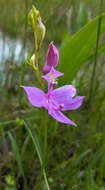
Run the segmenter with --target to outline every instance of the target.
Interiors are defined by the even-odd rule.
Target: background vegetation
[[[40,10],[41,16],[46,27],[46,36],[40,52],[40,73],[44,64],[47,50],[50,41],[54,41],[54,44],[59,48],[60,54],[60,60],[58,69],[65,74],[59,82],[58,86],[65,84],[73,84],[77,89],[77,94],[86,96],[82,107],[78,110],[66,114],[78,124],[78,128],[57,123],[54,119],[47,115],[48,135],[47,168],[46,169],[49,183],[52,190],[104,190],[105,188],[105,102],[105,17],[105,2],[97,0],[52,0],[39,0],[23,0],[25,1],[17,0],[1,0],[0,3],[0,85],[0,180],[0,189],[7,190],[36,189],[42,189],[39,185],[40,173],[40,165],[35,147],[38,147],[38,150],[43,147],[43,131],[41,114],[41,110],[33,107],[28,103],[26,95],[20,87],[23,84],[37,86],[36,76],[29,65],[27,64],[34,50],[34,40],[32,31],[28,23],[27,15],[33,4]],[[33,141],[30,137],[30,132],[33,136]],[[43,180],[43,189],[45,188]]]

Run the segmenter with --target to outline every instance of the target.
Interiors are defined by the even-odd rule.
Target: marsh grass
[[[41,110],[34,108],[28,104],[27,99],[20,87],[23,83],[37,86],[37,83],[35,75],[26,63],[27,61],[24,57],[24,49],[27,44],[27,39],[31,46],[31,51],[33,51],[34,45],[32,33],[27,25],[27,13],[30,9],[33,3],[35,4],[40,11],[46,25],[47,31],[46,38],[40,53],[40,73],[43,66],[43,62],[45,61],[45,55],[49,42],[54,40],[55,44],[60,45],[62,41],[65,31],[69,31],[71,35],[76,31],[75,23],[77,22],[79,1],[70,1],[56,0],[53,2],[46,0],[46,6],[44,0],[35,2],[32,0],[19,1],[15,0],[10,0],[8,4],[3,0],[2,0],[0,8],[1,12],[0,18],[1,22],[1,28],[3,32],[4,43],[5,45],[5,35],[7,35],[7,31],[10,36],[21,36],[23,44],[23,49],[22,60],[16,64],[13,54],[9,59],[4,62],[2,56],[2,64],[4,64],[4,69],[0,73],[0,137],[0,177],[1,179],[0,188],[5,190],[8,189],[27,189],[33,189],[37,190],[39,188],[40,174],[40,163],[37,156],[39,150],[41,147],[43,150],[43,130],[41,122]],[[95,70],[96,75],[95,80],[95,85],[90,108],[88,105],[90,82],[94,60],[94,54],[95,50],[93,49],[89,58],[81,68],[72,82],[77,88],[77,94],[86,96],[84,104],[79,110],[71,112],[67,115],[72,119],[78,123],[78,127],[66,126],[58,123],[48,116],[47,115],[48,135],[48,148],[46,153],[47,157],[47,163],[46,168],[48,180],[51,189],[74,190],[105,190],[105,106],[105,91],[104,87],[105,71],[105,58],[104,53],[98,57],[97,66]],[[92,18],[98,14],[99,10],[99,1],[86,0],[85,5],[85,11],[88,12],[88,19]],[[66,25],[67,18],[67,12],[72,5],[73,9],[70,22],[71,29]],[[33,136],[30,137],[26,125],[36,135],[35,137],[37,144],[33,144]],[[40,189],[46,189],[43,178],[42,180]],[[100,40],[100,44],[105,42],[104,34]],[[37,152],[34,145],[39,148]],[[105,2],[102,9],[105,10]]]

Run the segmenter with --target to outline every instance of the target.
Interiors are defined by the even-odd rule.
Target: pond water
[[[20,56],[22,55],[23,46],[22,41],[20,38],[12,38],[8,36],[4,36],[2,31],[0,31],[0,71],[3,67],[3,64],[6,60],[11,58],[12,56],[14,57],[14,61],[18,61],[20,60]],[[28,53],[28,49],[26,48],[25,47],[24,54],[24,58],[26,58]]]
[[[24,49],[23,42],[20,38],[13,38],[7,35],[3,34],[3,33],[0,29],[0,87],[4,85],[4,83],[5,85],[7,80],[8,80],[9,85],[12,80],[12,76],[13,75],[9,74],[9,78],[7,79],[8,71],[9,66],[14,63],[24,63],[24,60],[26,60],[28,53],[28,48],[29,50],[28,45],[26,49],[25,47]],[[2,89],[1,87],[0,89]]]

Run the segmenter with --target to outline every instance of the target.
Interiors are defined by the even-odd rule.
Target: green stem
[[[44,129],[44,147],[43,160],[43,168],[45,168],[46,164],[46,159],[47,145],[47,130],[46,117],[46,111],[43,107],[43,120],[44,124],[43,122],[44,127],[43,125]]]
[[[41,188],[41,185],[42,177],[44,177],[44,179],[46,186],[47,190],[50,190],[50,185],[49,187],[48,180],[46,174],[45,168],[42,167],[41,169],[40,182],[38,188],[38,190],[42,189]]]
[[[39,49],[37,43],[36,32],[34,32],[35,46],[35,62],[34,69],[36,73],[38,82],[39,82],[40,86],[41,90],[42,88],[42,86],[40,77],[38,64],[39,54]]]
[[[40,77],[38,64],[39,54],[39,50],[36,50],[36,61],[35,68],[38,81],[40,85],[41,90],[42,89],[42,85]]]
[[[43,107],[42,112],[42,129],[44,129],[44,141],[43,156],[43,160],[41,168],[41,171],[39,185],[38,190],[40,190],[41,186],[41,183],[43,176],[45,180],[45,176],[44,172],[46,164],[46,159],[47,145],[47,132],[46,117],[46,111]],[[46,187],[48,183],[49,182],[47,182]],[[40,135],[41,137],[41,134]]]
[[[43,107],[43,120],[44,124],[43,122],[44,126],[44,148],[43,157],[43,161],[42,170],[44,178],[46,184],[47,190],[51,190],[50,189],[46,175],[45,169],[46,167],[46,161],[47,157],[46,159],[47,145],[47,130],[46,117],[46,111]]]
[[[43,122],[44,128],[44,149],[43,158],[43,162],[41,166],[41,170],[40,181],[42,180],[42,175],[44,178],[47,189],[48,190],[50,190],[49,184],[48,183],[46,174],[45,170],[46,162],[46,158],[47,144],[47,132],[46,117],[46,111],[43,107],[43,120],[44,124]],[[38,63],[39,55],[39,51],[40,47],[38,47],[36,35],[36,32],[34,32],[35,46],[35,61],[34,70],[36,71],[37,79],[40,85],[41,90],[43,87],[42,83],[41,82],[39,71]]]
[[[50,189],[47,178],[46,173],[44,168],[43,170],[43,174],[45,182],[47,189],[47,190],[51,190]]]
[[[43,160],[41,168],[40,181],[38,190],[39,188],[40,190],[40,185],[42,180],[42,176],[43,176],[46,184],[47,190],[49,190],[49,187],[48,182],[46,176],[45,170],[46,166],[46,159],[47,145],[47,131],[46,116],[46,111],[43,107],[43,115],[42,113],[43,118],[42,116],[43,121],[44,135],[44,141],[43,156]]]
[[[90,90],[89,96],[89,100],[90,102],[93,94],[93,89],[96,72],[96,69],[98,57],[98,52],[99,40],[101,25],[102,18],[103,8],[103,0],[100,0],[100,13],[98,23],[97,38],[96,46],[95,53],[95,58],[93,68],[91,79]]]

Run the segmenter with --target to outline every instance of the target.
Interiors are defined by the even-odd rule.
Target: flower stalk
[[[34,32],[35,48],[35,62],[34,69],[36,73],[37,79],[41,89],[42,89],[42,85],[39,72],[38,60],[39,58],[39,52],[40,48],[39,50],[37,42],[36,32]]]
[[[43,121],[44,127],[43,125],[44,129],[44,147],[43,160],[43,168],[45,168],[46,164],[46,159],[47,145],[47,129],[46,116],[46,111],[44,107],[43,109]]]
[[[30,61],[30,64],[36,73],[37,79],[40,86],[40,88],[33,87],[27,86],[22,86],[26,93],[29,101],[33,106],[44,109],[43,110],[42,119],[43,120],[44,136],[44,142],[43,155],[41,161],[41,165],[40,186],[41,184],[42,177],[44,178],[47,190],[51,190],[50,189],[46,175],[45,170],[46,166],[47,148],[47,133],[46,114],[46,110],[48,110],[48,114],[54,118],[57,121],[61,123],[76,126],[76,124],[62,113],[62,111],[73,110],[78,109],[82,104],[84,97],[85,96],[76,96],[75,98],[76,92],[76,90],[74,86],[70,85],[65,85],[61,87],[54,90],[53,87],[57,84],[57,80],[59,76],[60,77],[64,75],[64,74],[54,69],[58,65],[59,59],[59,53],[57,49],[52,42],[50,43],[47,54],[46,59],[46,61],[43,70],[44,76],[41,77],[48,82],[48,92],[46,93],[42,90],[43,88],[43,84],[40,77],[38,61],[39,61],[39,53],[41,45],[45,35],[45,27],[42,22],[41,19],[39,12],[34,6],[32,6],[32,10],[29,14],[29,20],[32,27],[34,33],[35,47],[35,55],[33,55]]]
[[[41,177],[42,179],[42,174],[43,172],[43,176],[45,180],[45,185],[46,183],[47,190],[51,190],[50,189],[47,179],[45,172],[46,159],[47,145],[47,131],[46,116],[46,112],[45,108],[43,108],[43,112],[42,117],[43,121],[44,133],[44,145],[43,158],[43,162],[41,170],[42,171],[41,173]],[[40,47],[38,44],[36,32],[34,32],[35,47],[36,58],[35,59],[35,64],[34,69],[36,73],[37,79],[41,89],[43,88],[41,81],[39,70],[38,61],[39,57],[39,53]]]
[[[39,10],[37,10],[33,5],[32,8],[28,15],[29,24],[30,24],[34,33],[35,49],[35,62],[32,66],[36,73],[37,79],[40,85],[41,90],[42,89],[42,85],[40,77],[38,62],[39,57],[39,53],[43,39],[44,39],[46,29],[45,28],[44,24],[42,23],[40,15]]]

